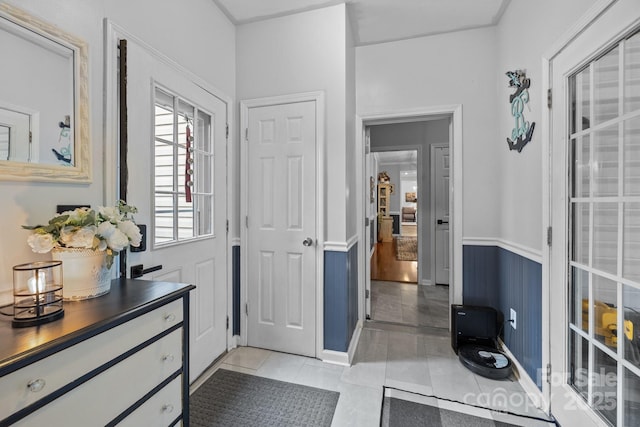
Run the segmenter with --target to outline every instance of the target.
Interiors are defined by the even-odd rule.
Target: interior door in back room
[[[449,177],[450,165],[449,146],[433,146],[432,168],[434,175],[434,185],[435,189],[434,196],[434,217],[436,222],[435,227],[435,284],[448,285],[450,272],[450,245],[449,222],[450,218],[449,209],[449,197],[450,181]]]
[[[316,101],[308,101],[248,108],[247,174],[248,190],[247,208],[248,216],[247,242],[248,310],[248,345],[308,356],[316,356],[316,251],[322,250],[316,246]]]
[[[134,217],[138,223],[148,224],[147,251],[129,254],[129,265],[162,266],[159,270],[143,275],[145,279],[183,282],[193,284],[197,287],[190,295],[190,383],[194,380],[220,355],[227,350],[227,322],[226,141],[227,103],[195,81],[177,65],[162,60],[142,46],[128,40],[127,56],[128,149],[129,178],[128,200],[140,210]]]

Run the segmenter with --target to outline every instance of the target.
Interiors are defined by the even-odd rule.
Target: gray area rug
[[[518,427],[515,425],[462,413],[439,408],[431,405],[422,404],[391,397],[385,397],[383,403],[381,426],[386,427],[468,427]]]
[[[190,396],[190,425],[196,426],[330,426],[339,396],[338,392],[284,382],[222,369],[219,369]]]

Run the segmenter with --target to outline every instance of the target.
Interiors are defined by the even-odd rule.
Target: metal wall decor
[[[530,86],[530,79],[527,78],[525,71],[521,70],[507,71],[506,74],[509,78],[509,86],[515,89],[514,93],[510,95],[509,99],[511,107],[511,113],[515,120],[514,127],[512,131],[511,138],[507,138],[507,142],[510,150],[517,150],[519,153],[532,138],[535,126],[535,123],[526,121],[524,115],[524,107],[529,101],[529,94],[528,89]]]

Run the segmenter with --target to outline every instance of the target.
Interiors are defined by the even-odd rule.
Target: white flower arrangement
[[[107,269],[112,266],[114,256],[129,246],[139,247],[142,238],[139,227],[135,224],[130,214],[137,213],[137,208],[120,201],[117,207],[100,207],[96,210],[88,208],[78,208],[72,211],[67,211],[53,217],[47,225],[26,226],[22,227],[33,231],[26,241],[35,253],[46,253],[55,248],[83,248],[106,252]]]

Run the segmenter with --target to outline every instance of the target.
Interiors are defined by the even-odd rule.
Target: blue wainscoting
[[[504,316],[503,341],[534,382],[541,388],[539,372],[542,362],[542,264],[502,248],[494,246],[463,245],[463,300],[464,304],[494,307]],[[517,329],[513,329],[509,323],[510,309],[515,309],[517,316]]]
[[[398,214],[393,214],[389,215],[391,216],[393,220],[392,227],[392,234],[397,235],[401,234],[400,233],[400,215]]]
[[[240,290],[240,246],[234,245],[236,246],[232,246],[232,300],[232,331],[233,335],[240,335],[241,331],[240,324],[241,311]]]
[[[358,318],[358,245],[356,242],[347,252],[333,251],[325,251],[324,262],[324,349],[342,352],[348,351],[349,345],[357,324]]]

